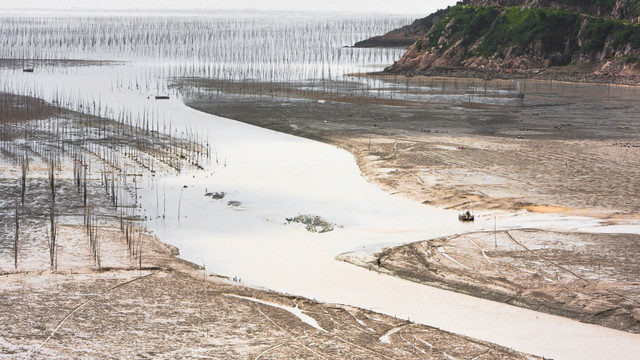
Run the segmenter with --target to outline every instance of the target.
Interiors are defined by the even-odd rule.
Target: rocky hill
[[[598,16],[606,17],[638,23],[640,20],[640,1],[636,0],[470,0],[470,4],[474,6],[498,6],[502,7],[523,6],[530,9],[537,8],[552,8],[568,10]]]
[[[381,36],[375,36],[371,38],[357,42],[354,47],[368,48],[369,47],[407,47],[411,45],[428,34],[429,30],[437,23],[446,16],[452,7],[447,7],[446,9],[442,9],[435,12],[424,18],[415,20],[413,23],[391,31]],[[458,5],[470,4],[470,0],[458,1]]]
[[[636,0],[461,0],[456,5],[490,6],[495,7],[504,7],[523,6],[530,9],[544,7],[562,9],[599,16],[603,16],[636,23],[640,23],[640,1]],[[432,27],[446,16],[453,7],[448,7],[437,11],[423,18],[417,19],[413,23],[391,31],[383,35],[373,37],[357,42],[353,47],[408,47],[428,34]]]
[[[601,81],[607,81],[607,77],[626,76],[636,77],[634,81],[640,82],[640,33],[640,26],[637,22],[640,11],[640,0],[528,0],[524,1],[510,0],[473,0],[471,5],[459,5],[449,9],[447,15],[433,26],[427,35],[415,42],[400,60],[384,71],[392,73],[438,73],[445,69],[461,69],[489,73],[538,71],[542,69],[565,67],[603,77]]]

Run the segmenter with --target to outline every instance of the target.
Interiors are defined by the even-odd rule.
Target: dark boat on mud
[[[462,221],[474,221],[474,216],[470,211],[466,211],[461,214],[458,215],[459,220]]]

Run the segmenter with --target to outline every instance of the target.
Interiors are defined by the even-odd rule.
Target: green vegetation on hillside
[[[610,36],[611,38],[611,47],[614,49],[620,49],[628,45],[636,49],[640,48],[640,25],[627,24],[620,21],[598,18],[589,21],[586,37],[590,40],[583,46],[583,52],[587,53],[591,51],[599,51]]]
[[[633,49],[640,49],[640,25],[612,19],[590,16],[555,8],[544,8],[530,9],[519,7],[503,9],[491,7],[458,6],[451,9],[448,16],[434,26],[428,36],[425,44],[420,47],[426,50],[433,49],[442,52],[460,40],[459,45],[468,49],[467,56],[504,57],[508,49],[511,56],[536,55],[547,57],[553,55],[557,65],[565,65],[571,62],[571,57],[577,53],[588,56],[600,53],[607,48],[607,56],[614,56],[616,51],[625,51],[628,45]],[[604,0],[582,0],[600,6],[613,6],[616,1]],[[440,45],[439,41],[444,34],[447,46]]]
[[[599,10],[605,13],[611,13],[615,7],[617,0],[555,0],[555,2],[568,6],[576,6],[581,9],[588,10],[588,9],[595,10]],[[640,14],[640,0],[634,0],[631,6],[631,13],[638,15]]]
[[[517,55],[524,55],[529,51],[533,51],[530,47],[533,41],[539,41],[542,46],[542,55],[546,56],[554,52],[564,52],[568,40],[573,46],[577,46],[576,38],[583,18],[581,15],[563,10],[548,8],[531,9],[509,8],[492,25],[486,32],[483,40],[475,50],[475,54],[483,56],[502,55],[501,51],[508,47],[513,47],[512,54]]]
[[[583,8],[588,7],[596,7],[600,8],[605,11],[612,11],[616,3],[616,0],[556,0],[556,2],[567,5],[577,5]]]
[[[484,35],[491,25],[500,14],[500,9],[493,7],[456,6],[452,8],[446,18],[442,20],[434,26],[428,36],[428,42],[431,47],[438,46],[438,41],[446,29],[448,33],[463,39],[463,45],[468,45],[474,42],[480,37]]]

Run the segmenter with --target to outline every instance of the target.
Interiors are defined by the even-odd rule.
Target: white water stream
[[[332,303],[341,303],[369,309],[495,343],[521,351],[557,359],[635,359],[640,353],[640,336],[425,286],[373,272],[335,260],[335,255],[352,250],[372,251],[381,247],[461,232],[493,228],[493,219],[467,224],[459,223],[455,212],[434,208],[386,194],[363,179],[353,158],[349,153],[331,146],[255,127],[199,112],[187,107],[178,100],[158,101],[147,98],[152,94],[113,88],[114,79],[137,75],[142,71],[141,65],[120,66],[76,69],[62,73],[52,71],[31,76],[16,72],[2,71],[1,75],[12,79],[10,83],[17,92],[29,88],[39,89],[43,98],[51,100],[62,91],[70,98],[91,98],[116,109],[126,109],[134,113],[152,109],[180,129],[188,126],[210,136],[213,160],[206,170],[158,177],[156,189],[151,178],[145,180],[146,187],[138,191],[145,214],[153,219],[147,225],[164,241],[179,247],[183,258],[198,263],[204,262],[208,270],[220,274],[240,277],[245,283]],[[532,227],[567,230],[599,227],[598,221],[586,218],[521,213],[505,214],[498,218],[499,228]],[[312,235],[299,224],[287,224],[285,218],[301,214],[319,215],[338,226],[334,232]],[[203,195],[207,192],[226,192],[225,200],[214,200]],[[629,226],[626,231],[639,233],[639,226]],[[240,201],[239,207],[228,206],[227,201]]]

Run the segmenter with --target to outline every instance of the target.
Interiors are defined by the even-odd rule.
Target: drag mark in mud
[[[264,317],[286,334],[293,340],[299,344],[304,348],[313,354],[317,357],[321,359],[326,359],[326,358],[317,353],[302,343],[300,340],[284,329],[279,325],[272,319],[263,312],[256,306],[256,310]],[[235,297],[241,298],[243,297],[232,295]]]
[[[387,356],[378,352],[372,350],[358,345],[344,339],[338,336],[336,336],[337,339],[347,344],[357,348],[374,354],[390,360],[394,360],[396,359]]]
[[[364,328],[365,328],[370,332],[374,332],[374,330],[367,326],[363,321],[359,319],[351,312],[346,309],[344,310],[359,324]]]
[[[378,339],[382,342],[388,344],[390,344],[390,339],[389,337],[394,334],[401,330],[407,325],[404,325],[397,327],[390,330]]]
[[[34,352],[38,351],[40,349],[51,339],[64,323],[68,319],[75,313],[85,306],[94,301],[100,296],[104,295],[116,289],[134,282],[154,275],[161,271],[157,271],[152,273],[121,283],[110,288],[101,293],[96,295],[77,306],[64,317],[58,324],[47,338],[39,345],[34,349],[28,352],[25,358],[31,358]]]
[[[275,346],[274,346],[264,351],[258,355],[255,359],[255,360],[259,360],[261,357],[267,353],[280,347],[285,344],[280,344]]]
[[[514,243],[523,248],[527,251],[533,254],[534,254],[541,259],[549,263],[558,268],[571,274],[580,280],[585,282],[585,283],[589,284],[589,281],[578,275],[572,271],[554,262],[543,257],[538,254],[536,254],[524,245],[513,238],[513,236],[508,232],[510,231],[505,231],[506,234]]]
[[[479,246],[469,238],[467,237],[464,238],[467,240],[473,245],[480,250],[483,256],[487,261],[489,263],[493,265],[495,265],[488,257],[486,254],[484,249]]]
[[[299,318],[303,322],[323,332],[327,333],[328,331],[321,327],[319,325],[316,320],[309,316],[303,313],[297,306],[294,308],[281,305],[274,303],[261,300],[249,297],[242,296],[231,294],[226,295],[232,297],[247,300],[265,305],[282,309],[286,311]]]
[[[533,252],[528,248],[513,238],[511,234],[507,231],[504,231],[513,242],[522,247],[527,251],[537,256],[541,259],[557,267],[562,270],[567,272],[571,274],[588,285],[592,283],[590,281],[566,268]],[[632,302],[638,304],[639,302],[635,298],[629,297],[614,291],[606,289],[606,291],[611,294],[615,296]],[[545,278],[546,282],[547,281],[553,282],[553,280]],[[600,315],[605,312],[597,313],[596,316]],[[610,309],[606,311],[614,310],[615,309]]]
[[[468,270],[472,271],[474,270],[465,265],[452,258],[453,257],[449,256],[443,247],[438,247],[437,249],[439,253],[440,253],[445,257],[455,263],[463,267]]]

